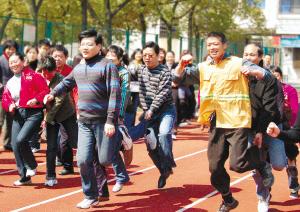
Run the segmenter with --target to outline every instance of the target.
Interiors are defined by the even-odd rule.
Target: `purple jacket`
[[[293,126],[296,120],[298,111],[298,97],[297,90],[292,86],[288,84],[282,83],[284,95],[285,101],[285,103],[288,103],[290,108],[291,108],[292,115],[289,124],[290,122],[290,126]]]

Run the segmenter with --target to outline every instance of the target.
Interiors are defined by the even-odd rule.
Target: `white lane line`
[[[7,170],[9,171],[0,172],[0,175],[8,174],[9,173],[15,172],[18,170]],[[38,166],[41,166],[46,164],[46,162],[42,162],[44,163],[38,163]]]
[[[81,189],[69,193],[52,198],[49,199],[44,201],[29,205],[18,209],[12,210],[12,212],[17,212],[26,210],[32,208],[55,201],[59,199],[61,199],[78,193],[82,192],[82,189]],[[207,151],[207,149],[204,149],[193,153],[176,158],[175,157],[175,161],[190,157]],[[129,176],[135,175],[139,173],[145,172],[152,169],[156,168],[155,166],[151,166],[151,167],[146,168],[129,174]],[[108,182],[112,182],[115,181],[115,178],[113,179],[108,180]]]
[[[179,210],[175,211],[178,212],[182,212],[187,210],[202,202],[204,202],[204,201],[218,193],[217,189],[216,191],[215,189],[214,191],[208,194],[192,203]],[[235,185],[243,181],[252,176],[252,173],[250,173],[236,180],[231,183],[230,182],[230,186],[231,186]]]

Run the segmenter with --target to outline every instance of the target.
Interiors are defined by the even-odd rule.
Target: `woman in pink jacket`
[[[45,95],[49,93],[49,89],[44,78],[39,74],[28,68],[24,68],[24,58],[20,53],[16,53],[9,58],[9,67],[15,75],[8,81],[3,94],[2,105],[4,110],[5,110],[13,115],[12,136],[12,146],[20,178],[20,179],[14,182],[14,185],[18,186],[32,183],[31,182],[31,176],[35,175],[35,171],[37,164],[34,157],[28,142],[34,132],[38,130],[43,118],[43,99]],[[33,168],[33,172],[28,172],[27,167]]]

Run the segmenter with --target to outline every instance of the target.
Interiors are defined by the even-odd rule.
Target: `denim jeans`
[[[65,147],[62,152],[65,156],[61,158],[65,159],[63,160],[64,164],[69,164],[69,166],[64,166],[64,168],[69,169],[73,168],[73,157],[72,148],[70,142],[72,140],[76,142],[78,138],[78,127],[76,121],[76,116],[74,113],[73,115],[60,123],[57,123],[53,124],[47,123],[46,129],[47,139],[47,149],[46,153],[47,167],[47,179],[51,179],[56,178],[55,166],[55,162],[58,149],[58,146],[57,141],[58,135],[61,125],[64,127],[68,136]]]
[[[275,170],[281,170],[285,168],[287,164],[285,150],[283,141],[276,138],[273,138],[265,134],[263,136],[263,146],[260,150],[260,155],[261,159],[265,161],[267,157],[267,153],[268,154],[270,159],[270,163]],[[269,188],[264,187],[263,183],[262,182],[262,178],[258,171],[254,171],[253,178],[256,184],[256,192],[259,199],[261,199],[265,200],[269,196],[270,192]],[[251,137],[254,137],[251,135],[248,137],[250,138],[249,142],[253,141],[252,140]],[[265,147],[268,149],[263,149]]]
[[[98,197],[98,192],[96,178],[93,164],[95,157],[95,148],[98,153],[98,160],[101,166],[107,166],[111,164],[116,153],[119,149],[119,142],[120,142],[117,138],[118,131],[116,129],[116,134],[109,138],[105,135],[104,130],[104,123],[98,123],[88,124],[80,122],[78,124],[79,129],[78,134],[78,140],[77,161],[80,172],[82,184],[83,191],[85,198],[90,199],[94,199]]]
[[[36,161],[30,147],[29,142],[30,139],[33,134],[38,131],[40,126],[43,119],[43,114],[42,109],[30,109],[20,108],[15,110],[15,114],[13,118],[12,131],[12,144],[13,150],[15,157],[18,171],[21,179],[26,177],[26,169],[25,165],[34,169],[37,165]]]
[[[150,157],[155,165],[159,170],[161,174],[165,174],[167,172],[171,171],[173,167],[177,167],[176,166],[173,155],[172,148],[172,130],[175,122],[176,114],[174,105],[171,105],[156,113],[155,113],[151,119],[148,123],[147,128],[153,128],[155,132],[158,143],[156,149],[152,150],[150,148],[146,143],[148,152]]]

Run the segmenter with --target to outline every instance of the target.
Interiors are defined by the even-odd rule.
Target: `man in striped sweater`
[[[169,175],[173,173],[172,168],[176,166],[173,156],[172,149],[172,130],[174,123],[176,114],[172,96],[172,89],[171,84],[172,80],[171,73],[165,65],[161,65],[158,61],[159,47],[155,42],[147,42],[143,50],[143,58],[145,65],[140,68],[137,72],[137,75],[140,87],[140,94],[139,92],[140,103],[144,112],[144,119],[148,122],[147,133],[154,131],[155,136],[153,140],[158,140],[157,145],[151,145],[152,140],[147,142],[147,148],[151,159],[159,170],[161,175],[158,181],[158,188],[163,188]]]
[[[79,37],[80,45],[80,50],[84,58],[63,81],[56,86],[51,93],[44,98],[45,103],[53,100],[53,98],[71,90],[77,85],[78,87],[78,125],[79,129],[78,136],[78,142],[77,161],[81,176],[83,192],[86,198],[76,206],[79,208],[87,208],[98,203],[98,192],[95,174],[93,167],[93,160],[95,156],[95,148],[98,153],[98,160],[103,167],[111,164],[113,158],[118,150],[119,142],[117,138],[116,126],[119,114],[120,100],[120,87],[118,71],[116,66],[108,60],[99,55],[102,43],[102,36],[98,34],[95,30],[87,30],[80,33]]]

